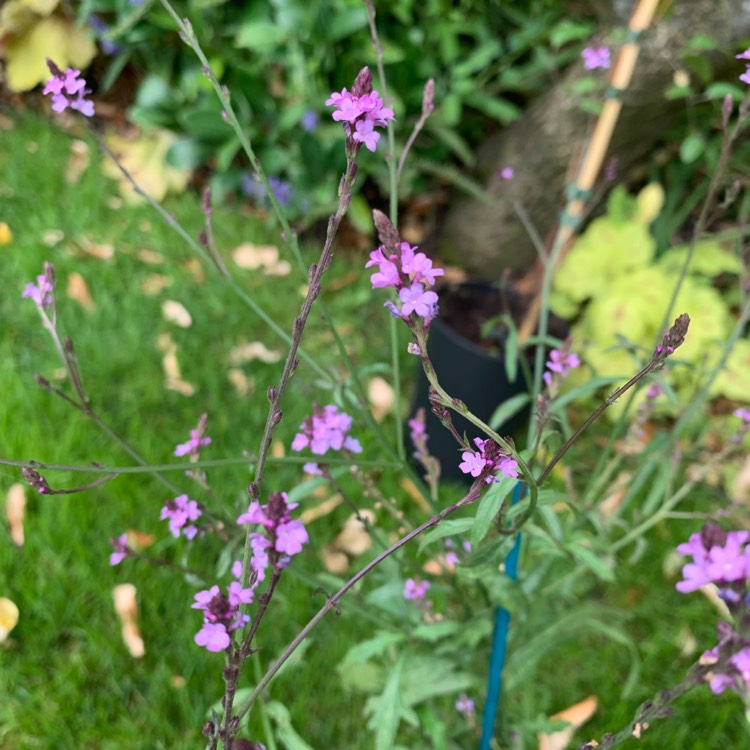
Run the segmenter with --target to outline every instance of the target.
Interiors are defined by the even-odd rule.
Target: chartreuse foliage
[[[661,338],[674,288],[688,253],[688,245],[676,246],[657,256],[656,241],[648,228],[660,212],[663,201],[663,189],[652,183],[635,196],[628,196],[623,188],[616,188],[609,199],[606,214],[594,220],[566,255],[555,277],[552,308],[560,315],[574,321],[572,332],[577,350],[594,373],[604,377],[625,377],[650,357],[655,345]],[[671,368],[669,381],[679,402],[685,402],[703,374],[716,364],[736,319],[735,310],[739,299],[738,278],[741,268],[733,242],[718,238],[708,238],[697,242],[684,280],[671,313],[687,312],[694,323]],[[750,391],[750,342],[741,339],[730,354],[724,371],[712,383],[709,395],[744,401]]]

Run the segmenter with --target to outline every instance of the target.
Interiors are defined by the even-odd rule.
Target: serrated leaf
[[[341,668],[344,669],[366,662],[374,656],[378,656],[394,645],[401,642],[405,639],[405,635],[398,633],[385,631],[381,631],[375,637],[359,643],[349,649],[341,662]]]
[[[290,714],[286,706],[277,701],[269,701],[264,708],[267,713],[276,725],[276,739],[289,750],[314,750],[309,744],[304,741],[294,728],[291,722]]]
[[[463,626],[459,623],[450,621],[444,621],[442,622],[421,624],[412,631],[412,637],[430,642],[434,642],[454,634],[460,630]]]
[[[406,707],[401,698],[401,679],[404,661],[404,655],[402,654],[392,669],[387,682],[381,695],[367,701],[366,710],[371,714],[366,727],[375,733],[375,750],[392,750],[399,724],[406,711]]]

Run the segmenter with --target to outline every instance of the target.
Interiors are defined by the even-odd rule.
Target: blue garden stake
[[[510,611],[498,606],[495,610],[495,620],[485,702],[482,720],[482,732],[479,750],[490,750],[490,744],[494,734],[494,729],[502,686],[502,677],[505,660],[510,620]],[[517,579],[518,560],[520,552],[521,536],[518,532],[513,546],[505,561],[505,572],[512,581]],[[523,482],[518,482],[513,490],[512,504],[518,504],[524,492],[524,486]]]

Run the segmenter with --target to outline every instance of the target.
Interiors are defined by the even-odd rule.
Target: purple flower
[[[307,132],[312,132],[317,128],[319,120],[318,114],[315,110],[309,109],[303,115],[301,121],[302,128]]]
[[[203,437],[203,431],[200,427],[196,430],[190,430],[190,439],[185,443],[180,443],[174,450],[174,456],[181,456],[193,455],[197,456],[201,448],[205,445],[211,445],[211,438],[207,437]]]
[[[302,522],[298,520],[294,520],[280,524],[276,529],[276,536],[275,549],[279,552],[291,556],[297,554],[302,551],[302,546],[309,542],[309,536]]]
[[[417,581],[411,578],[408,578],[405,583],[403,595],[406,600],[419,600],[424,599],[431,584],[427,581]]]
[[[548,371],[544,373],[544,380],[548,387],[552,386],[553,378],[553,374],[557,374],[561,378],[566,377],[570,370],[580,366],[580,360],[576,354],[563,350],[552,349],[549,355],[550,359],[545,363]]]
[[[351,138],[354,143],[364,144],[369,151],[374,151],[381,135],[375,131],[375,127],[386,127],[389,120],[394,120],[394,112],[385,106],[377,91],[371,89],[371,78],[367,69],[363,69],[358,76],[354,88],[354,92],[350,92],[345,88],[340,92],[335,92],[324,102],[328,106],[334,106],[335,110],[332,114],[333,121],[343,122],[347,136]]]
[[[229,647],[231,640],[225,625],[220,623],[212,623],[204,622],[203,626],[194,637],[195,642],[197,645],[205,647],[208,651],[215,652],[223,651]]]
[[[247,511],[239,516],[237,519],[237,524],[265,524],[268,520],[259,501],[252,501],[248,507]]]
[[[511,166],[506,166],[500,170],[499,175],[500,179],[509,180],[513,179],[514,175],[514,170]]]
[[[22,294],[22,298],[31,298],[39,308],[47,308],[52,304],[53,298],[53,286],[45,274],[37,275],[37,284],[31,283],[27,284]]]
[[[129,554],[129,550],[127,546],[127,534],[122,534],[116,539],[111,539],[109,542],[114,550],[111,554],[109,562],[111,566],[116,566]]]
[[[462,693],[459,697],[455,704],[456,709],[467,718],[474,715],[475,711],[475,705],[473,700],[464,693]]]
[[[750,47],[743,52],[737,55],[736,54],[736,59],[739,59],[750,60]]]
[[[739,76],[739,80],[745,83],[750,85],[750,66],[748,66],[745,72]]]
[[[419,316],[424,318],[426,322],[434,318],[437,313],[437,307],[438,297],[436,293],[432,291],[425,291],[424,286],[420,283],[414,283],[407,287],[402,288],[399,292],[399,297],[402,303],[401,314],[404,317],[408,316],[413,312]]]
[[[241,583],[238,581],[234,581],[228,585],[228,599],[231,606],[235,607],[239,607],[240,604],[248,604],[253,602],[254,596],[254,588],[247,588],[243,589]]]
[[[734,416],[739,418],[748,425],[750,425],[750,409],[739,408],[733,412]]]
[[[323,455],[329,450],[337,451],[342,449],[355,453],[360,453],[363,449],[356,439],[347,435],[352,425],[352,418],[344,412],[339,411],[338,406],[330,405],[321,408],[315,404],[313,414],[300,425],[301,432],[296,435],[291,446],[292,450],[299,451],[308,446],[314,455]]]
[[[693,559],[682,568],[683,579],[676,584],[677,590],[683,593],[691,592],[709,583],[716,583],[722,590],[723,597],[729,604],[738,601],[737,582],[742,582],[744,592],[744,582],[750,575],[750,545],[744,548],[750,538],[750,531],[725,531],[717,524],[710,522],[705,524],[701,532],[693,534],[687,542],[679,545],[676,550],[683,555],[690,555]]]
[[[482,472],[486,465],[486,461],[480,452],[464,451],[462,454],[462,461],[459,465],[459,469],[465,474],[469,474],[474,477],[478,477]]]
[[[179,537],[181,530],[185,537],[189,539],[194,538],[198,530],[196,526],[188,525],[188,521],[196,521],[202,514],[197,501],[191,500],[184,494],[166,502],[161,511],[160,520],[164,520],[169,519],[169,525],[170,531],[175,538]]]
[[[518,478],[518,464],[516,460],[504,453],[500,447],[494,441],[475,438],[473,442],[477,447],[477,451],[466,450],[462,454],[462,461],[459,465],[459,469],[464,473],[476,478],[482,476],[487,484],[501,481],[493,475],[499,471],[507,478]]]
[[[268,191],[262,183],[256,176],[246,172],[241,175],[240,182],[240,187],[243,193],[248,197],[253,198],[257,201],[268,201]],[[268,182],[271,190],[277,201],[284,207],[290,206],[292,200],[292,188],[290,183],[282,178],[274,175],[268,176]]]
[[[86,80],[80,77],[80,70],[69,68],[64,72],[59,69],[49,58],[47,63],[52,75],[42,92],[45,95],[52,94],[52,110],[59,113],[69,107],[78,111],[85,116],[90,117],[94,115],[94,103],[84,97],[92,91],[86,88]]]
[[[611,66],[611,57],[610,50],[604,46],[598,45],[585,48],[582,52],[581,56],[584,62],[584,67],[588,70],[592,70],[600,68],[607,69]]]

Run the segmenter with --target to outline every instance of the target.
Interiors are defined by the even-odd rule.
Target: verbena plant
[[[669,385],[669,368],[690,331],[686,313],[664,325],[638,371],[576,427],[569,427],[565,404],[603,384],[596,380],[563,394],[564,378],[580,363],[570,344],[541,336],[531,397],[534,409],[524,450],[485,424],[442,388],[430,361],[427,340],[440,301],[433,287],[444,271],[399,236],[396,198],[399,178],[413,136],[399,155],[394,149],[394,119],[379,53],[380,92],[374,90],[371,72],[363,67],[350,88],[331,94],[326,102],[339,125],[345,168],[339,182],[338,199],[318,261],[307,262],[233,105],[229,90],[219,83],[192,27],[164,0],[163,5],[186,44],[192,49],[217,96],[220,111],[268,194],[289,252],[307,281],[306,294],[289,334],[232,278],[214,238],[210,191],[201,202],[206,226],[197,239],[191,236],[120,167],[133,186],[289,348],[276,385],[266,392],[267,418],[256,451],[247,460],[253,475],[242,503],[213,493],[204,456],[211,444],[208,419],[204,416],[174,453],[189,460],[169,468],[186,470],[190,489],[167,478],[164,468],[150,467],[92,406],[71,339],[62,333],[54,269],[50,264],[22,293],[35,304],[67,375],[67,390],[40,376],[38,383],[93,420],[171,493],[159,512],[171,534],[189,548],[189,566],[151,559],[138,549],[137,541],[113,530],[111,565],[132,558],[173,567],[186,587],[200,588],[185,608],[196,610],[195,646],[223,656],[224,694],[202,726],[208,748],[258,748],[258,740],[247,738],[246,718],[274,678],[325,615],[338,610],[352,590],[377,614],[378,633],[349,649],[342,669],[369,667],[359,688],[372,693],[366,709],[376,748],[389,748],[419,725],[436,747],[467,742],[475,722],[472,697],[462,694],[456,706],[468,721],[456,727],[432,706],[438,698],[476,691],[485,652],[474,653],[489,634],[488,604],[516,615],[533,637],[516,636],[516,649],[504,666],[505,690],[511,692],[534,672],[541,657],[581,627],[635,649],[616,623],[616,613],[584,600],[593,580],[614,581],[619,553],[639,544],[648,530],[670,517],[709,470],[738,452],[750,426],[750,410],[737,408],[732,438],[710,461],[684,477],[685,464],[694,457],[680,448],[686,436],[696,435],[695,422],[750,315],[744,287],[736,326],[669,430],[645,443],[649,407]],[[397,392],[393,438],[373,419],[359,371],[320,298],[333,257],[336,234],[349,206],[363,151],[376,152],[384,130],[389,138],[388,174],[392,195],[390,216],[376,209],[373,219],[380,243],[366,263],[373,290],[385,297],[393,347],[393,382]],[[709,521],[677,550],[692,557],[677,588],[685,593],[713,584],[726,608],[715,647],[707,650],[681,683],[639,707],[631,725],[584,747],[610,747],[644,732],[652,720],[669,715],[672,703],[687,690],[707,682],[715,693],[733,689],[750,707],[750,598],[750,532],[725,530]],[[340,490],[379,550],[355,575],[323,590],[324,605],[262,674],[247,675],[267,629],[273,628],[274,604],[288,570],[311,537],[297,509],[320,481]],[[419,415],[409,422],[415,458],[425,469],[423,482],[406,457],[398,371],[405,354],[419,362],[430,383],[430,406],[454,437],[469,490],[442,486]],[[548,480],[566,454],[596,419],[619,398],[627,402],[585,485],[578,479],[564,490]],[[45,88],[57,113],[70,108],[89,118],[95,112],[80,72],[51,64],[52,76]],[[308,415],[297,429],[286,427],[284,411],[291,398],[290,385],[307,368],[338,397],[333,404],[309,403]],[[312,309],[322,310],[347,375],[336,380],[303,345]],[[121,467],[79,466],[102,477],[70,489],[57,488],[44,464],[2,460],[21,467],[26,481],[43,495],[87,491],[120,475]],[[378,474],[391,470],[412,478],[429,518],[407,518],[398,504],[378,492]],[[316,478],[287,488],[277,486],[269,451],[275,435],[306,457],[305,471]],[[747,116],[747,98],[735,118],[731,99],[724,103],[725,148],[737,138]],[[518,582],[503,565],[523,528],[526,537],[525,572]],[[627,467],[625,489],[605,511],[599,502],[615,471]],[[514,717],[507,723],[525,736],[559,727],[559,722],[538,723],[531,717]],[[414,138],[435,109],[435,83],[427,81]],[[438,552],[431,568],[418,572],[415,541]],[[463,590],[479,590],[486,606],[460,609]],[[367,427],[383,454],[365,455],[358,434]],[[459,413],[475,427],[475,435],[458,434],[450,414]],[[361,493],[377,500],[382,513],[376,517],[354,499]],[[356,493],[340,486],[342,468],[352,474],[361,488]],[[646,391],[645,407],[629,411],[627,400],[641,388]],[[672,295],[675,300],[695,247],[693,242]],[[708,200],[712,201],[726,175],[718,168]],[[283,743],[302,747],[295,732],[286,731]],[[492,734],[494,714],[490,705],[483,732]],[[373,6],[367,3],[371,28],[378,48]],[[263,741],[273,748],[277,742],[266,724]],[[703,231],[707,210],[697,224],[696,237]],[[408,331],[409,346],[401,346],[401,332]],[[639,679],[633,668],[628,683]]]

